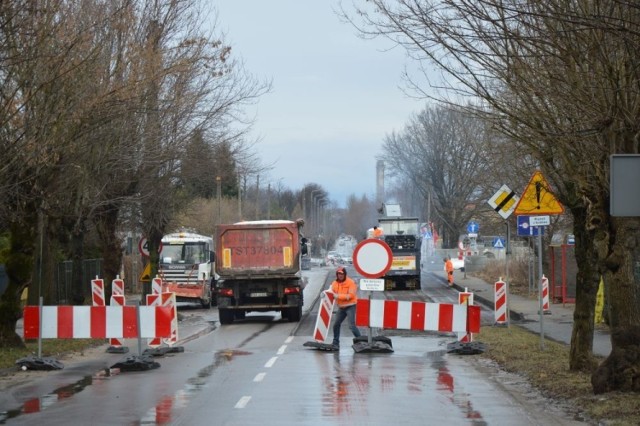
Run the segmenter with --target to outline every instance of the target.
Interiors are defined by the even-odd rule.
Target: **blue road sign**
[[[479,231],[479,224],[476,222],[471,221],[471,222],[468,223],[467,228],[468,233],[473,234],[477,234]]]
[[[534,236],[543,235],[544,227],[530,226],[530,216],[517,216],[517,236]]]
[[[501,249],[505,248],[505,242],[502,238],[498,237],[496,237],[493,241],[493,247],[497,249]]]

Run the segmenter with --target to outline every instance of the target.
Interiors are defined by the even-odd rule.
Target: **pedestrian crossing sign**
[[[502,238],[496,238],[493,243],[493,247],[497,249],[501,249],[505,247],[504,244],[504,240],[503,242]]]
[[[531,178],[527,186],[514,211],[515,215],[558,215],[564,213],[564,207],[556,198],[552,191],[550,186],[540,171],[536,171]]]

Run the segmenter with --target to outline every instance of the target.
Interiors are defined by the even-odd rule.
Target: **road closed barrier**
[[[94,339],[109,338],[170,338],[172,334],[172,308],[163,306],[42,306],[42,326],[39,306],[25,306],[24,311],[24,339],[45,338],[90,338]],[[140,327],[138,330],[138,314]]]
[[[358,299],[356,310],[356,326],[374,327],[386,329],[400,329],[430,331],[476,333],[480,332],[480,307],[476,306],[403,301]]]

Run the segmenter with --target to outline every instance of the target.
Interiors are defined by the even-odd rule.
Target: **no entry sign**
[[[367,239],[360,242],[356,247],[353,254],[353,263],[356,270],[359,274],[366,278],[379,278],[385,274],[391,267],[393,257],[390,247],[384,241],[377,239]]]

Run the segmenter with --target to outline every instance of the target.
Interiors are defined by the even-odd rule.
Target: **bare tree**
[[[413,56],[424,64],[433,64],[450,79],[445,88],[461,97],[470,96],[483,101],[483,108],[474,111],[488,116],[499,130],[530,152],[556,189],[557,195],[573,215],[579,273],[570,368],[589,370],[593,331],[593,304],[599,275],[603,274],[611,296],[613,339],[613,353],[593,376],[594,392],[639,390],[629,373],[634,369],[622,368],[623,359],[640,359],[637,348],[625,344],[637,337],[640,315],[633,265],[640,257],[638,218],[612,218],[608,210],[609,153],[638,153],[637,122],[639,102],[637,52],[639,29],[638,6],[628,1],[524,2],[449,0],[435,2],[406,0],[397,2],[372,1],[362,11],[368,34],[388,36],[406,47]]]

